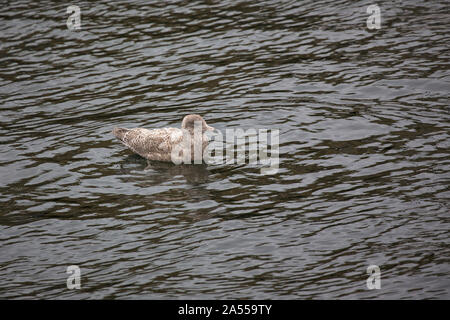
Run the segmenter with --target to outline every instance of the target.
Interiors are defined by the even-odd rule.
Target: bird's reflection
[[[128,156],[120,166],[121,171],[124,175],[123,180],[127,182],[132,182],[135,186],[144,187],[153,187],[166,184],[170,180],[176,180],[176,176],[182,176],[191,187],[179,189],[175,192],[169,192],[165,191],[158,193],[157,197],[160,202],[168,202],[184,200],[188,202],[192,201],[199,202],[214,199],[207,188],[205,188],[205,184],[208,180],[209,171],[206,164],[189,165],[185,164],[176,165],[168,162],[150,161],[135,154]],[[187,215],[182,215],[183,219],[195,221],[210,219],[216,215],[211,213],[209,208],[198,208]],[[153,202],[152,206],[157,206]],[[160,205],[165,207],[165,204]]]
[[[180,175],[184,177],[188,183],[196,185],[204,183],[208,181],[209,172],[206,164],[183,164],[177,165],[167,162],[153,161],[143,158],[136,154],[132,154],[127,157],[121,165],[122,172],[126,173],[130,173],[134,171],[153,172],[157,173],[152,180],[159,180],[163,181],[170,177],[180,176]]]

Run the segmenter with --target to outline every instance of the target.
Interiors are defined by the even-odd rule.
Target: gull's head
[[[194,129],[196,125],[201,126],[202,132],[203,133],[206,131],[212,131],[215,129],[207,124],[205,120],[199,115],[193,114],[191,114],[184,117],[181,126],[182,129],[186,129],[194,133]]]

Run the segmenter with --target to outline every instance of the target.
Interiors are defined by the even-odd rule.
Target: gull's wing
[[[125,129],[127,128],[114,128],[113,134],[134,152],[145,158],[152,160],[171,161],[171,153],[173,146],[181,142],[183,135],[181,129],[173,128],[154,129],[150,130],[143,128]]]

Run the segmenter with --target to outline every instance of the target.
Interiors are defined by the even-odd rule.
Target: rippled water
[[[2,5],[0,16],[0,180],[0,298],[275,298],[279,299],[316,298],[450,298],[449,179],[450,6],[448,1],[376,1],[381,9],[381,30],[366,29],[368,1],[141,1],[82,2],[12,1]],[[197,112],[217,129],[280,129],[280,168],[276,175],[262,175],[255,165],[176,165],[148,162],[129,151],[111,135],[112,127],[179,127],[183,115]],[[66,27],[67,5],[75,4],[81,8],[81,30],[71,31]],[[375,264],[381,268],[381,290],[367,290],[367,266]],[[81,290],[69,290],[66,286],[68,265],[81,267]]]

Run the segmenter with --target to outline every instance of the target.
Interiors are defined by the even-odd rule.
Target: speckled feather
[[[117,138],[123,142],[123,144],[141,156],[151,160],[166,161],[171,161],[171,157],[172,147],[182,142],[183,135],[183,130],[176,128],[166,128],[149,130],[144,128],[136,128],[132,129],[120,128],[114,128],[113,133]]]

